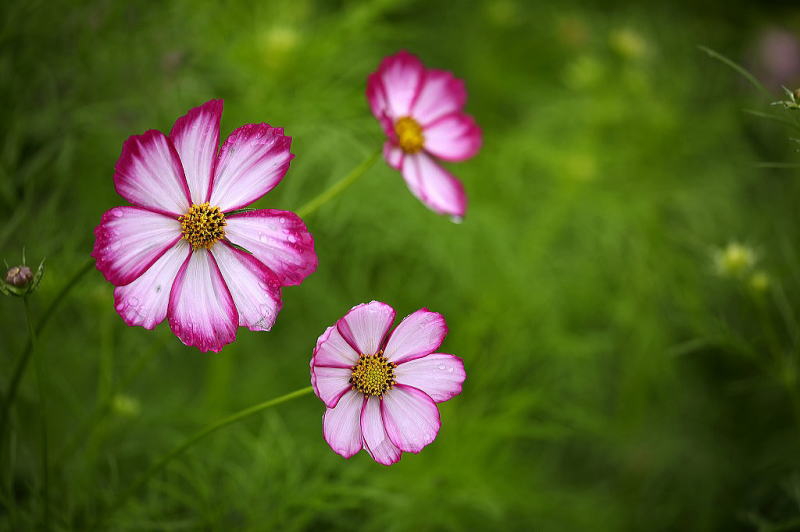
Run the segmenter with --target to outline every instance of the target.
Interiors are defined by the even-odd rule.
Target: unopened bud
[[[33,278],[33,273],[29,267],[24,265],[19,266],[15,266],[9,269],[4,280],[9,284],[16,287],[23,287],[29,283],[30,283]]]

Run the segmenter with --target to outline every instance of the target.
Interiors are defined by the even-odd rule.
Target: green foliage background
[[[440,406],[444,424],[434,444],[386,469],[363,453],[345,462],[321,439],[322,402],[307,395],[201,441],[113,515],[106,526],[115,530],[791,530],[800,525],[800,323],[800,184],[797,168],[761,168],[757,162],[798,162],[789,129],[741,112],[745,108],[781,113],[732,71],[696,49],[702,43],[741,61],[763,27],[778,23],[800,28],[797,9],[788,4],[655,4],[413,1],[119,2],[54,0],[3,3],[0,36],[0,253],[12,265],[24,246],[31,263],[47,257],[47,274],[30,304],[38,314],[87,257],[101,212],[123,202],[113,190],[113,167],[125,138],[153,127],[167,132],[177,116],[211,98],[224,97],[223,136],[243,123],[264,121],[287,128],[296,157],[283,183],[255,206],[294,210],[360,163],[382,140],[364,99],[365,79],[383,57],[403,47],[467,80],[468,108],[484,130],[484,148],[475,159],[450,167],[465,183],[471,206],[463,225],[432,214],[409,194],[400,176],[380,162],[353,188],[306,219],[315,239],[321,267],[303,285],[284,289],[284,309],[270,334],[239,330],[237,341],[215,356],[183,346],[163,323],[154,331],[126,327],[113,308],[112,287],[94,270],[80,282],[40,338],[36,354],[46,374],[51,526],[57,530],[82,530],[149,465],[198,428],[236,410],[307,385],[309,356],[319,334],[356,303],[377,299],[393,304],[401,317],[424,306],[445,314],[451,331],[442,349],[463,357],[469,375],[462,395]],[[43,522],[39,394],[31,367],[12,412],[11,434],[3,434],[1,530],[33,530]],[[749,275],[723,279],[713,270],[713,251],[736,239],[752,247],[771,283],[765,291],[751,288]],[[27,337],[21,300],[0,300],[0,383],[4,390]]]

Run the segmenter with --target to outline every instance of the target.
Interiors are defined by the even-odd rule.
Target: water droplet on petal
[[[459,216],[452,216],[450,219],[453,223],[458,224],[462,223],[463,221],[463,217]]]

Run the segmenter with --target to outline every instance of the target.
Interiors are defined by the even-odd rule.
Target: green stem
[[[699,46],[698,48],[713,58],[725,64],[745,78],[749,82],[764,95],[767,99],[774,99],[775,96],[752,74],[746,69],[737,63],[725,56],[705,46]]]
[[[31,339],[29,339],[25,347],[23,352],[19,358],[0,410],[0,435],[5,434],[9,414],[11,406],[15,400],[22,377],[26,371],[33,347]],[[59,292],[47,308],[37,324],[35,328],[36,335],[40,335],[50,318],[73,288],[84,275],[91,270],[94,264],[94,259],[89,259],[62,287]]]
[[[120,508],[123,504],[171,461],[182,454],[200,440],[222,428],[252,416],[268,408],[284,403],[312,392],[313,388],[309,386],[261,403],[251,406],[209,425],[184,441],[157,461],[136,480],[107,510],[95,525],[99,526],[116,510]]]
[[[382,147],[374,152],[363,162],[340,180],[335,183],[317,196],[296,210],[297,215],[304,218],[314,212],[320,207],[337,196],[356,181],[372,167],[378,159],[382,152]]]
[[[43,485],[42,486],[42,501],[44,517],[44,530],[50,530],[49,491],[48,443],[47,429],[46,400],[44,370],[38,356],[35,355],[36,343],[36,332],[34,329],[32,316],[27,295],[23,299],[26,320],[30,339],[31,351],[34,361],[39,399],[41,430],[41,461]]]

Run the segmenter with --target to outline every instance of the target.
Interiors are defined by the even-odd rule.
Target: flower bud
[[[5,278],[6,283],[16,287],[22,287],[29,283],[33,278],[33,273],[29,267],[25,265],[18,266],[15,266],[9,269]]]
[[[0,281],[0,294],[11,296],[24,297],[34,292],[37,288],[41,280],[44,273],[44,260],[39,266],[35,272],[28,266],[24,264],[24,255],[23,257],[23,264],[9,269],[4,277]]]
[[[742,244],[735,242],[731,242],[724,248],[717,250],[714,257],[715,267],[718,274],[723,277],[734,278],[739,278],[750,271],[756,262],[756,254],[751,248]]]

